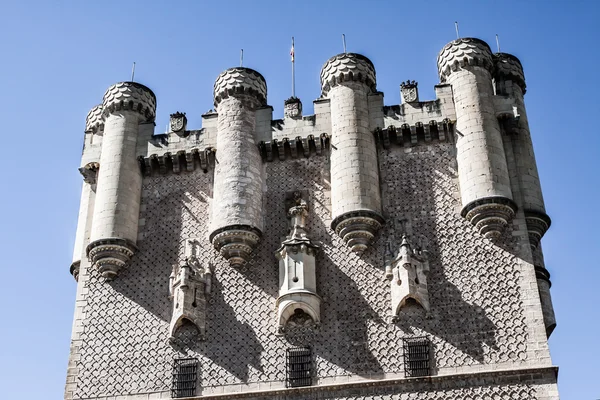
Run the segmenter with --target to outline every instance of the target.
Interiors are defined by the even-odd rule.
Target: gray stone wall
[[[266,187],[262,207],[269,211],[264,221],[264,237],[250,262],[241,269],[231,268],[208,241],[214,170],[150,176],[143,179],[137,255],[115,280],[107,282],[82,262],[66,399],[113,397],[127,399],[169,397],[172,362],[174,357],[193,356],[200,359],[199,394],[206,395],[284,388],[286,348],[309,343],[314,353],[315,385],[333,385],[368,379],[403,379],[402,342],[403,337],[426,336],[432,341],[433,375],[470,374],[513,369],[551,366],[533,265],[516,256],[523,237],[527,235],[523,218],[517,216],[497,245],[481,237],[459,214],[461,208],[453,143],[439,143],[423,146],[379,150],[383,210],[388,222],[372,247],[359,256],[353,253],[329,227],[331,222],[329,156],[266,163]],[[284,336],[276,335],[275,300],[278,294],[278,265],[274,253],[289,229],[285,213],[285,192],[306,189],[310,211],[307,229],[323,249],[316,261],[318,291],[322,298],[320,330],[292,330]],[[172,303],[167,296],[171,267],[183,258],[185,240],[196,237],[203,248],[200,261],[213,264],[213,291],[207,304],[206,341],[200,341],[194,326],[184,325],[173,343],[167,339]],[[389,282],[384,279],[383,254],[387,240],[397,247],[402,233],[407,233],[431,252],[429,283],[431,315],[430,319],[417,306],[404,308],[397,322],[392,322]],[[537,399],[557,399],[555,379],[542,384],[514,382],[484,385],[473,382],[470,387],[432,386],[429,380],[419,381],[402,392],[397,389],[329,395],[320,392],[302,398],[375,398],[379,399],[460,398],[491,396]]]

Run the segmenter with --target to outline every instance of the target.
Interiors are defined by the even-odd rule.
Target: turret
[[[514,100],[517,118],[506,118],[502,120],[503,127],[509,134],[513,150],[518,177],[518,182],[522,197],[520,206],[522,207],[525,214],[530,241],[533,251],[537,246],[550,225],[550,219],[546,212],[529,128],[524,99],[526,88],[525,79],[522,66],[518,58],[512,55],[504,53],[495,53],[494,58],[494,78],[496,94],[502,96],[508,96]]]
[[[109,87],[103,98],[102,111],[104,129],[90,239],[90,243],[87,247],[87,253],[90,260],[99,270],[103,277],[112,280],[129,261],[136,250],[142,179],[136,156],[136,146],[141,124],[154,122],[156,107],[156,99],[154,93],[147,87],[135,82],[122,82]]]
[[[210,230],[210,239],[215,248],[234,266],[240,266],[249,260],[262,235],[263,223],[263,213],[262,194],[264,178],[262,169],[262,161],[257,144],[255,131],[256,111],[259,107],[266,105],[267,88],[265,79],[257,72],[248,68],[237,67],[226,70],[219,75],[214,85],[214,103],[218,116],[216,164]]]
[[[500,236],[504,228],[514,216],[517,208],[511,190],[510,181],[500,128],[496,115],[493,99],[494,92],[492,82],[493,63],[491,50],[485,42],[472,38],[461,38],[447,44],[438,55],[438,70],[441,81],[451,84],[456,112],[456,128],[457,138],[456,143],[459,180],[463,208],[461,214],[474,225],[483,236],[494,239]]]
[[[512,151],[514,155],[518,186],[520,191],[520,197],[515,199],[524,212],[535,269],[539,294],[548,338],[556,326],[555,317],[550,292],[550,274],[545,268],[541,250],[540,241],[552,222],[546,212],[530,132],[524,100],[526,89],[525,78],[522,65],[518,58],[510,54],[504,53],[497,53],[493,55],[494,65],[494,79],[496,95],[506,97],[514,101],[513,106],[516,110],[513,114],[501,119],[501,124],[512,147]]]
[[[332,131],[331,146],[331,176],[332,228],[352,250],[359,253],[365,250],[373,240],[375,235],[384,222],[381,212],[381,199],[376,145],[373,135],[369,130],[368,94],[376,92],[376,76],[374,67],[371,61],[362,55],[351,53],[344,53],[333,57],[326,62],[322,68],[320,76],[321,80],[322,97],[330,99]]]
[[[72,263],[70,267],[70,272],[78,282],[79,272],[82,257],[85,255],[85,244],[89,242],[90,231],[95,199],[95,194],[99,164],[96,162],[89,162],[82,166],[79,170],[83,177],[82,189],[77,227],[73,255]],[[100,104],[91,109],[86,118],[84,146],[85,153],[85,145],[88,141],[88,135],[92,135],[102,133],[104,129],[104,122],[102,116],[102,105]]]

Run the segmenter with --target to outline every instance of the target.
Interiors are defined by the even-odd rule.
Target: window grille
[[[287,359],[286,371],[287,373],[286,380],[287,387],[299,387],[312,385],[312,357],[310,348],[293,348],[287,350]]]
[[[194,396],[196,393],[196,388],[198,364],[198,359],[193,358],[174,359],[172,386],[171,392],[172,398],[177,398]]]
[[[430,370],[430,341],[425,337],[416,337],[414,338],[407,338],[403,339],[404,363],[405,376],[410,377],[427,376],[431,375]]]

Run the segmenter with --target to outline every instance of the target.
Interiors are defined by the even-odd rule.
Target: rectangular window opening
[[[178,398],[194,396],[196,393],[196,389],[198,366],[198,358],[182,358],[182,359],[174,359],[171,395],[172,398]]]
[[[429,376],[431,375],[430,366],[430,341],[425,337],[416,337],[414,338],[407,338],[403,339],[404,362],[405,376],[410,377]]]
[[[286,387],[295,387],[312,386],[312,356],[310,348],[292,348],[287,350],[286,373]]]

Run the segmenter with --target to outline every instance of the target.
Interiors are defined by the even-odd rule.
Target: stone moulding
[[[374,92],[376,92],[376,73],[373,63],[366,57],[360,54],[352,53],[342,53],[330,58],[323,66],[321,70],[320,77],[322,92],[322,97],[325,97],[332,88],[344,82],[350,81],[361,82],[368,86]]]
[[[517,205],[508,198],[497,196],[478,199],[464,206],[461,212],[461,216],[468,220],[483,236],[489,239],[497,239],[502,233],[507,225],[514,217],[517,210]]]
[[[241,95],[247,95],[256,98],[261,105],[266,105],[267,93],[267,87],[265,78],[258,72],[249,68],[239,67],[235,67],[223,71],[217,78],[214,84],[214,102],[215,108],[224,99],[236,94]]]
[[[548,282],[550,288],[551,285],[550,274],[548,270],[544,267],[539,265],[535,265],[534,267],[536,276],[536,279],[540,279],[545,281]]]
[[[137,251],[136,245],[132,242],[126,239],[118,238],[106,238],[97,240],[88,245],[86,249],[86,253],[93,267],[96,267],[103,277],[108,280],[114,279],[122,268],[126,266]]]
[[[383,216],[371,210],[358,210],[342,214],[334,219],[331,224],[331,229],[336,232],[352,250],[357,253],[361,253],[366,250],[369,245],[373,242],[375,236],[379,230],[385,223]]]
[[[329,149],[330,141],[329,137],[325,132],[318,137],[310,135],[304,138],[299,136],[294,139],[284,138],[279,140],[275,139],[268,141],[261,141],[258,146],[263,161],[271,162],[276,158],[284,162],[288,156],[295,159],[302,155],[307,159],[313,153],[319,156]]]
[[[231,225],[217,229],[210,234],[209,239],[217,251],[229,262],[232,267],[240,267],[250,260],[253,251],[258,244],[262,236],[262,232],[258,229],[254,227],[246,225]]]
[[[391,125],[384,129],[379,128],[375,129],[373,133],[376,139],[376,143],[386,149],[390,148],[391,144],[403,147],[408,146],[414,146],[420,143],[428,143],[434,141],[445,141],[452,137],[454,130],[454,124],[447,118],[442,121],[430,121],[426,124],[418,123],[412,126],[408,124],[403,124],[398,128],[393,125]]]
[[[154,121],[156,110],[156,98],[151,89],[137,82],[119,82],[109,87],[104,95],[102,104],[103,112],[103,118],[116,111],[135,111],[141,114],[148,121]]]
[[[141,171],[144,176],[150,176],[154,174],[159,174],[164,175],[171,172],[178,174],[182,171],[192,172],[199,166],[205,173],[214,166],[215,149],[211,147],[207,148],[201,149],[180,150],[175,153],[168,152],[161,155],[153,154],[146,157],[142,156],[138,156],[138,162]]]
[[[459,38],[445,45],[438,55],[437,61],[439,74],[441,82],[445,82],[447,77],[454,71],[469,66],[479,66],[484,68],[491,72],[493,71],[493,65],[491,49],[487,43],[479,39],[473,38]]]
[[[79,260],[75,261],[70,265],[70,267],[69,272],[77,282],[78,282],[80,267],[81,261]]]
[[[549,228],[551,224],[551,220],[549,216],[544,213],[536,211],[530,210],[524,210],[525,218],[529,236],[530,244],[533,249],[537,248],[542,238]]]

